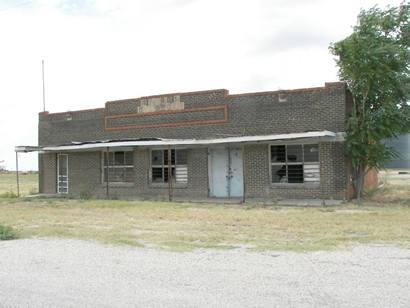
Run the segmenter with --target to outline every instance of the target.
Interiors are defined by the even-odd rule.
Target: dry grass
[[[393,170],[385,170],[379,173],[379,180],[381,187],[374,191],[370,192],[370,196],[367,198],[367,202],[371,204],[391,204],[406,205],[410,206],[410,170],[408,174],[399,175],[397,170]]]
[[[23,173],[19,173],[20,191],[21,196],[37,193],[38,191],[38,174],[32,173]],[[0,195],[7,194],[12,194],[10,193],[17,194],[16,176],[16,172],[5,172],[0,174]]]
[[[410,246],[410,207],[392,205],[377,207],[348,205],[328,208],[253,208],[248,210],[244,208],[230,208],[218,206],[153,202],[108,201],[41,200],[28,202],[20,200],[10,201],[3,200],[0,204],[0,222],[13,227],[18,231],[21,237],[57,237],[76,238],[114,244],[125,244],[137,246],[152,246],[170,249],[188,249],[212,247],[223,248],[244,246],[260,250],[270,249],[304,251],[309,250],[326,249],[358,243],[384,243]]]
[[[335,207],[307,208],[277,207],[267,207],[248,205],[236,208],[219,205],[206,205],[182,203],[124,201],[45,199],[30,200],[20,199],[0,199],[0,224],[12,226],[22,238],[38,237],[58,237],[94,240],[110,244],[123,244],[135,246],[157,247],[176,250],[189,250],[197,248],[219,248],[246,247],[257,250],[284,250],[303,251],[334,248],[358,244],[377,243],[399,245],[410,247],[410,209],[409,182],[397,184],[386,183],[380,191],[373,192],[371,197],[362,205],[347,204]]]

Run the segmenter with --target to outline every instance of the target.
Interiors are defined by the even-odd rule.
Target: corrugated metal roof
[[[317,131],[313,132],[294,133],[284,134],[278,134],[254,136],[231,137],[212,139],[153,139],[155,140],[147,139],[125,140],[115,141],[111,140],[86,142],[78,144],[55,146],[48,146],[41,149],[46,152],[85,150],[113,148],[118,147],[135,147],[142,146],[146,147],[153,146],[190,146],[213,145],[223,144],[244,143],[254,143],[268,141],[314,138],[321,138],[321,140],[335,141],[340,138],[340,133],[336,133],[329,131]]]

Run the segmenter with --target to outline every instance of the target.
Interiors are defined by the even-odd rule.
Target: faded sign
[[[138,101],[139,106],[137,107],[138,113],[142,113],[162,111],[171,110],[184,110],[184,102],[180,101],[180,95],[168,95],[170,96],[165,96],[146,98],[141,98],[139,102]]]

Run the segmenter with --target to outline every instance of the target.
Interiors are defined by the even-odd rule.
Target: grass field
[[[135,246],[156,247],[177,250],[189,250],[197,248],[220,248],[245,247],[255,250],[284,250],[303,251],[334,248],[359,244],[379,243],[410,247],[410,181],[405,180],[391,181],[386,174],[383,188],[370,193],[363,205],[348,204],[332,207],[308,208],[264,206],[248,204],[238,207],[205,204],[131,201],[48,199],[0,198],[0,224],[13,227],[22,238],[39,237],[59,237],[92,240],[110,244],[123,244]],[[1,179],[0,183],[8,181]]]
[[[36,194],[38,191],[38,174],[34,173],[19,173],[20,191],[20,195],[25,196],[31,194]],[[0,173],[0,195],[7,194],[17,194],[16,173],[14,172],[8,172],[6,173]]]

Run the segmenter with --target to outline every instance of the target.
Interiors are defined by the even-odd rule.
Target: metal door
[[[214,197],[228,197],[228,179],[226,176],[228,171],[227,152],[225,148],[215,148],[210,151],[210,195]]]
[[[229,159],[230,167],[228,171],[229,172],[230,186],[229,184],[230,193],[229,197],[243,197],[243,170],[242,153],[241,149],[237,148],[228,148],[229,155]]]
[[[241,150],[237,148],[215,148],[210,150],[209,174],[210,190],[210,196],[215,197],[243,197],[243,176],[242,157]]]
[[[67,194],[68,192],[68,155],[66,154],[58,154],[57,157],[57,193],[62,194]]]

